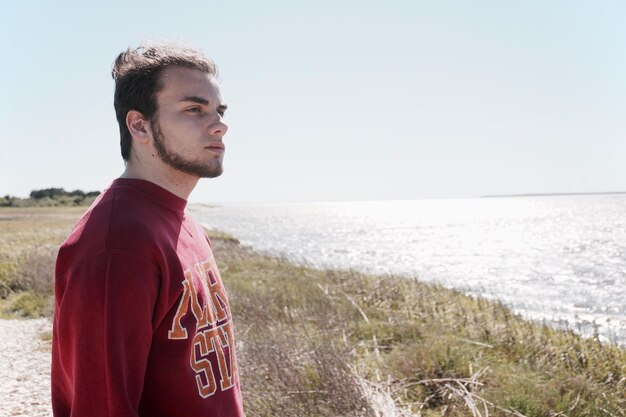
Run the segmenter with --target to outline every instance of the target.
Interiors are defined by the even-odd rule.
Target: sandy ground
[[[50,319],[36,319],[32,320],[0,320],[0,416],[14,417],[18,416],[35,417],[51,416],[50,391],[50,363],[51,359],[50,342],[42,340],[42,333],[51,332],[52,325]]]

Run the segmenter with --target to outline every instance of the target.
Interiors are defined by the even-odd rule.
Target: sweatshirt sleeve
[[[65,267],[62,258],[57,266],[57,276],[55,286],[55,308],[52,371],[52,401],[54,416],[91,417],[137,417],[153,331],[152,323],[160,281],[160,274],[154,265],[129,253],[106,251],[94,255],[75,265]]]

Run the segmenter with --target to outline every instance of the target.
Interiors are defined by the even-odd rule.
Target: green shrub
[[[52,298],[50,295],[36,294],[29,292],[25,292],[16,295],[13,300],[6,309],[9,314],[25,318],[37,318],[51,315],[52,309]]]

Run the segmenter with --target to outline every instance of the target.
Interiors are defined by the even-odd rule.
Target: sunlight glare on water
[[[202,221],[211,227],[231,233],[253,248],[321,268],[349,268],[368,272],[406,275],[502,301],[527,317],[561,325],[565,324],[589,336],[596,326],[603,339],[626,344],[626,195],[603,196],[570,196],[441,200],[385,201],[291,204],[228,205],[216,207],[195,206],[195,210]]]

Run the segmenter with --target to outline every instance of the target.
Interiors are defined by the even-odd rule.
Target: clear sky
[[[10,1],[0,6],[0,127],[0,194],[27,196],[32,189],[54,187],[99,191],[123,171],[117,126],[112,105],[113,82],[109,74],[114,57],[122,50],[145,39],[185,40],[199,47],[218,63],[224,96],[228,103],[225,172],[219,179],[202,180],[190,198],[192,202],[303,201],[435,198],[542,192],[626,191],[626,3],[619,1],[500,1],[398,1],[277,1]]]

